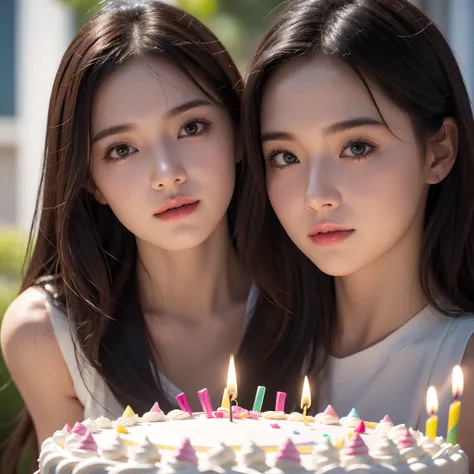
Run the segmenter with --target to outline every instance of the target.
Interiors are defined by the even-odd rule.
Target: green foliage
[[[4,314],[12,300],[17,296],[20,286],[20,276],[26,248],[26,241],[20,233],[12,229],[4,229],[0,228],[0,326]],[[14,427],[15,422],[22,406],[22,401],[16,388],[12,382],[4,361],[0,354],[0,450]],[[27,474],[28,470],[26,464],[21,470],[21,474]]]

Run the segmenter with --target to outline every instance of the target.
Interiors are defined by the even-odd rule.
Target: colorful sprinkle
[[[274,424],[270,424],[270,428],[271,427],[275,429],[277,429],[281,428],[279,424],[277,423],[272,423]]]
[[[294,430],[293,429],[292,434],[297,435],[301,434],[296,430]]]
[[[330,435],[327,434],[325,433],[322,435],[326,440],[331,441],[331,439]]]

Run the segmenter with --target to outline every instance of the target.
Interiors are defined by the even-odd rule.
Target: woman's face
[[[129,60],[117,69],[98,91],[94,105],[91,135],[92,139],[92,172],[96,190],[96,199],[101,203],[109,206],[123,225],[139,239],[166,250],[182,250],[196,247],[207,239],[224,219],[234,190],[235,172],[234,129],[227,112],[207,98],[205,94],[171,64],[155,56]]]
[[[281,67],[270,80],[264,92],[261,114],[262,144],[266,162],[267,191],[274,210],[286,232],[303,253],[325,273],[336,276],[350,275],[380,259],[403,242],[421,239],[424,209],[429,181],[433,179],[433,171],[427,167],[408,115],[393,104],[377,88],[371,87],[379,112],[359,77],[344,64],[323,56],[316,56],[310,59],[295,61]]]

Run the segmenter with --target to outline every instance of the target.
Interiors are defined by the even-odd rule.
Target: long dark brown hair
[[[423,289],[430,303],[446,314],[453,316],[474,311],[474,204],[472,189],[474,178],[474,125],[471,105],[461,73],[451,50],[438,28],[418,9],[406,0],[291,0],[285,3],[285,8],[263,39],[249,64],[242,108],[242,127],[245,146],[244,183],[242,208],[247,209],[242,224],[237,226],[240,256],[253,273],[262,293],[278,305],[297,315],[300,322],[298,331],[307,332],[304,338],[305,343],[309,341],[318,356],[328,352],[338,329],[334,285],[334,278],[323,274],[291,241],[278,220],[267,196],[265,170],[261,139],[260,112],[264,90],[269,80],[280,67],[294,60],[315,55],[328,55],[348,65],[357,75],[374,101],[368,83],[375,84],[398,106],[409,114],[420,142],[424,143],[440,129],[445,117],[455,117],[459,130],[459,151],[452,170],[444,181],[430,188],[426,207],[420,273]],[[440,289],[457,311],[440,306],[433,288]],[[319,365],[313,367],[315,373],[320,369]]]
[[[150,1],[116,4],[105,7],[80,30],[63,57],[54,83],[49,109],[44,161],[37,206],[30,238],[31,255],[21,291],[37,284],[39,279],[46,277],[54,279],[55,303],[64,308],[76,338],[76,356],[79,365],[90,364],[103,378],[118,401],[124,406],[129,405],[139,412],[147,411],[156,399],[165,410],[172,408],[160,384],[153,375],[149,362],[152,356],[160,353],[150,340],[140,304],[136,275],[137,250],[134,236],[118,220],[109,207],[98,204],[89,191],[94,188],[90,171],[90,126],[94,95],[100,84],[121,64],[135,56],[156,54],[170,61],[209,97],[228,111],[236,130],[240,130],[242,79],[232,59],[213,33],[194,17],[175,7],[165,3]],[[270,394],[282,389],[288,392],[288,404],[294,403],[300,390],[302,358],[299,349],[301,330],[295,329],[289,338],[288,353],[277,343],[282,340],[288,322],[285,314],[260,297],[238,356],[239,384],[239,403],[250,408],[257,385],[266,385]],[[3,474],[12,473],[27,440],[36,444],[32,421],[26,410],[4,456]],[[235,193],[228,212],[229,234],[234,239],[238,195],[242,185],[242,175],[238,164]]]

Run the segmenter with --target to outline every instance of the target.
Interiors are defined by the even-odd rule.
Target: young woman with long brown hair
[[[251,289],[251,279],[242,267],[234,242],[237,197],[242,184],[240,134],[241,77],[231,57],[213,34],[195,18],[169,4],[151,1],[116,4],[106,7],[80,30],[62,59],[53,88],[48,117],[44,165],[31,243],[33,249],[21,292],[4,317],[1,337],[5,359],[27,408],[4,458],[3,474],[11,472],[27,439],[36,432],[39,443],[64,424],[103,414],[118,417],[127,404],[138,412],[146,411],[157,400],[165,411],[175,406],[175,395],[184,390],[194,410],[199,408],[196,391],[207,386],[214,406],[220,404],[230,353],[236,353],[239,373],[239,402],[250,407],[257,385],[266,385],[270,394],[282,389],[289,393],[288,404],[297,401],[303,357],[298,349],[300,333],[292,334],[289,354],[278,343],[288,322],[283,311],[277,311]]]

